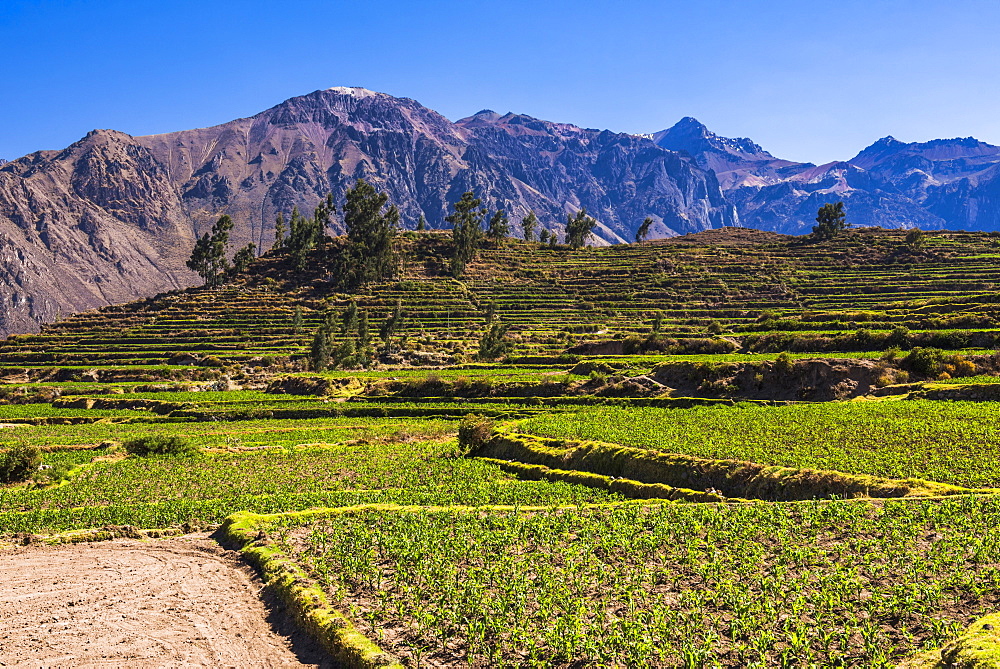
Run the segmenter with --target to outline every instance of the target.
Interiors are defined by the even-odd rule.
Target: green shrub
[[[915,347],[902,361],[903,366],[921,376],[928,377],[937,376],[941,371],[941,367],[944,362],[945,356],[944,352],[935,348],[931,348]]]
[[[622,342],[622,350],[624,355],[633,355],[641,352],[642,348],[642,340],[635,336],[629,336]]]
[[[162,455],[187,455],[197,452],[197,448],[179,436],[150,435],[129,440],[123,443],[124,449],[130,454],[139,456]]]
[[[0,483],[8,483],[24,481],[30,478],[38,469],[41,463],[41,454],[39,449],[35,446],[18,445],[0,453]]]
[[[494,421],[481,415],[470,414],[463,418],[459,425],[458,438],[460,446],[472,451],[482,446],[489,440],[495,425]]]
[[[786,377],[792,373],[794,367],[794,363],[791,359],[787,352],[781,352],[774,361],[774,371],[781,377]]]

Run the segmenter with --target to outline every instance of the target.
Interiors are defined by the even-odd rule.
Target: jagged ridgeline
[[[55,380],[86,375],[103,378],[190,379],[219,375],[223,367],[235,378],[263,371],[307,370],[316,332],[326,328],[331,351],[349,339],[373,349],[364,359],[354,358],[346,368],[389,364],[442,365],[505,357],[522,362],[583,359],[589,355],[697,355],[696,362],[754,361],[747,353],[771,357],[781,352],[851,358],[905,357],[911,349],[986,353],[997,346],[998,305],[995,289],[1000,279],[994,234],[929,232],[917,250],[901,231],[855,230],[824,242],[732,228],[643,244],[577,248],[511,239],[484,240],[458,280],[453,273],[454,235],[437,231],[401,233],[393,242],[391,266],[384,275],[348,279],[340,269],[355,262],[348,237],[322,239],[305,251],[302,263],[287,240],[220,285],[171,292],[150,299],[82,313],[45,328],[41,334],[14,336],[0,348],[0,360],[10,378]],[[953,373],[933,360],[909,374]],[[668,385],[700,387],[702,381],[670,377]]]

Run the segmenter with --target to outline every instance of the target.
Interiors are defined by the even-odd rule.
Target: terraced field
[[[0,344],[0,473],[12,455],[39,452],[25,481],[0,486],[0,540],[10,545],[164,536],[204,530],[240,552],[331,654],[347,666],[893,666],[918,653],[965,653],[964,629],[998,607],[998,455],[1000,238],[980,233],[931,233],[920,252],[907,249],[902,233],[861,229],[825,243],[726,228],[651,244],[572,250],[511,241],[483,248],[461,282],[446,276],[448,240],[437,233],[407,234],[401,276],[349,294],[334,292],[321,246],[305,273],[295,274],[281,256],[266,255],[245,275],[217,289],[194,289],[78,315]],[[337,345],[353,337],[337,327],[352,300],[367,319],[378,355],[367,364],[311,371],[310,351],[316,329],[329,322]],[[506,353],[482,356],[486,332],[498,322],[506,326]],[[134,443],[184,445],[182,455],[141,455]],[[383,341],[375,334],[398,307],[402,325]]]

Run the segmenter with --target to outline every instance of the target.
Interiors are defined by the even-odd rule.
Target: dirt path
[[[0,551],[0,666],[40,667],[47,666],[97,667],[194,665],[220,667],[330,666],[315,643],[294,629],[278,606],[266,606],[260,596],[261,583],[248,567],[203,534],[149,541],[122,540],[63,546],[36,546]]]

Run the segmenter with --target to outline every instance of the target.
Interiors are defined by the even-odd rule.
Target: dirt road
[[[251,570],[203,534],[149,541],[123,540],[59,546],[34,546],[0,551],[0,666],[33,667],[69,666],[76,667],[166,666],[261,667],[330,666],[315,643],[294,629],[279,606],[266,606],[260,596],[261,584]]]

